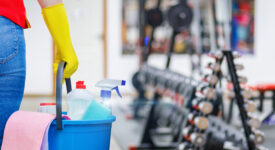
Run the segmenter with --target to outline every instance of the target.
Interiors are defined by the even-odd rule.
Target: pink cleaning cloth
[[[5,128],[3,142],[2,146],[2,150],[41,150],[41,146],[43,145],[43,140],[44,136],[48,134],[48,130],[49,126],[55,118],[55,115],[47,114],[46,113],[32,112],[16,111],[18,112],[13,113],[9,119],[8,120]]]

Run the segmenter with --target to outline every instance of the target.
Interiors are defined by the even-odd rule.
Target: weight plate
[[[147,22],[150,26],[155,27],[160,26],[162,24],[163,20],[163,15],[161,10],[157,8],[153,8],[155,9],[151,9],[146,12]]]
[[[189,27],[192,21],[193,15],[193,13],[190,7],[189,7],[185,4],[177,4],[179,5],[172,6],[168,11],[168,19],[169,23],[175,31],[180,32],[181,32],[185,29]]]

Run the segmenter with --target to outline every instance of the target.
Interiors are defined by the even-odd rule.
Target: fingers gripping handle
[[[62,99],[62,88],[63,72],[66,65],[64,62],[60,62],[58,66],[56,81],[56,118],[57,126],[57,130],[62,130]],[[71,86],[71,82],[70,78],[66,79],[65,78],[66,83],[67,93],[68,93],[72,90]]]

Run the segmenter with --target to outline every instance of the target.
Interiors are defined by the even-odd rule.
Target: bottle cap
[[[76,83],[76,89],[86,89],[86,84],[85,86],[84,81],[79,81],[77,82]]]
[[[55,106],[57,104],[55,103],[40,103],[40,106]]]

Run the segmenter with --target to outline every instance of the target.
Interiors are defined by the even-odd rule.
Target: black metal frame
[[[234,57],[232,53],[232,51],[228,51],[224,50],[223,53],[227,61],[228,68],[232,83],[233,83],[235,95],[235,99],[237,103],[239,110],[243,127],[244,129],[246,139],[249,150],[255,150],[256,148],[255,143],[251,140],[252,130],[250,126],[249,126],[247,122],[248,120],[248,116],[245,110],[244,105],[244,99],[241,93],[241,89],[239,80],[238,76],[236,72],[236,67],[234,61]]]

